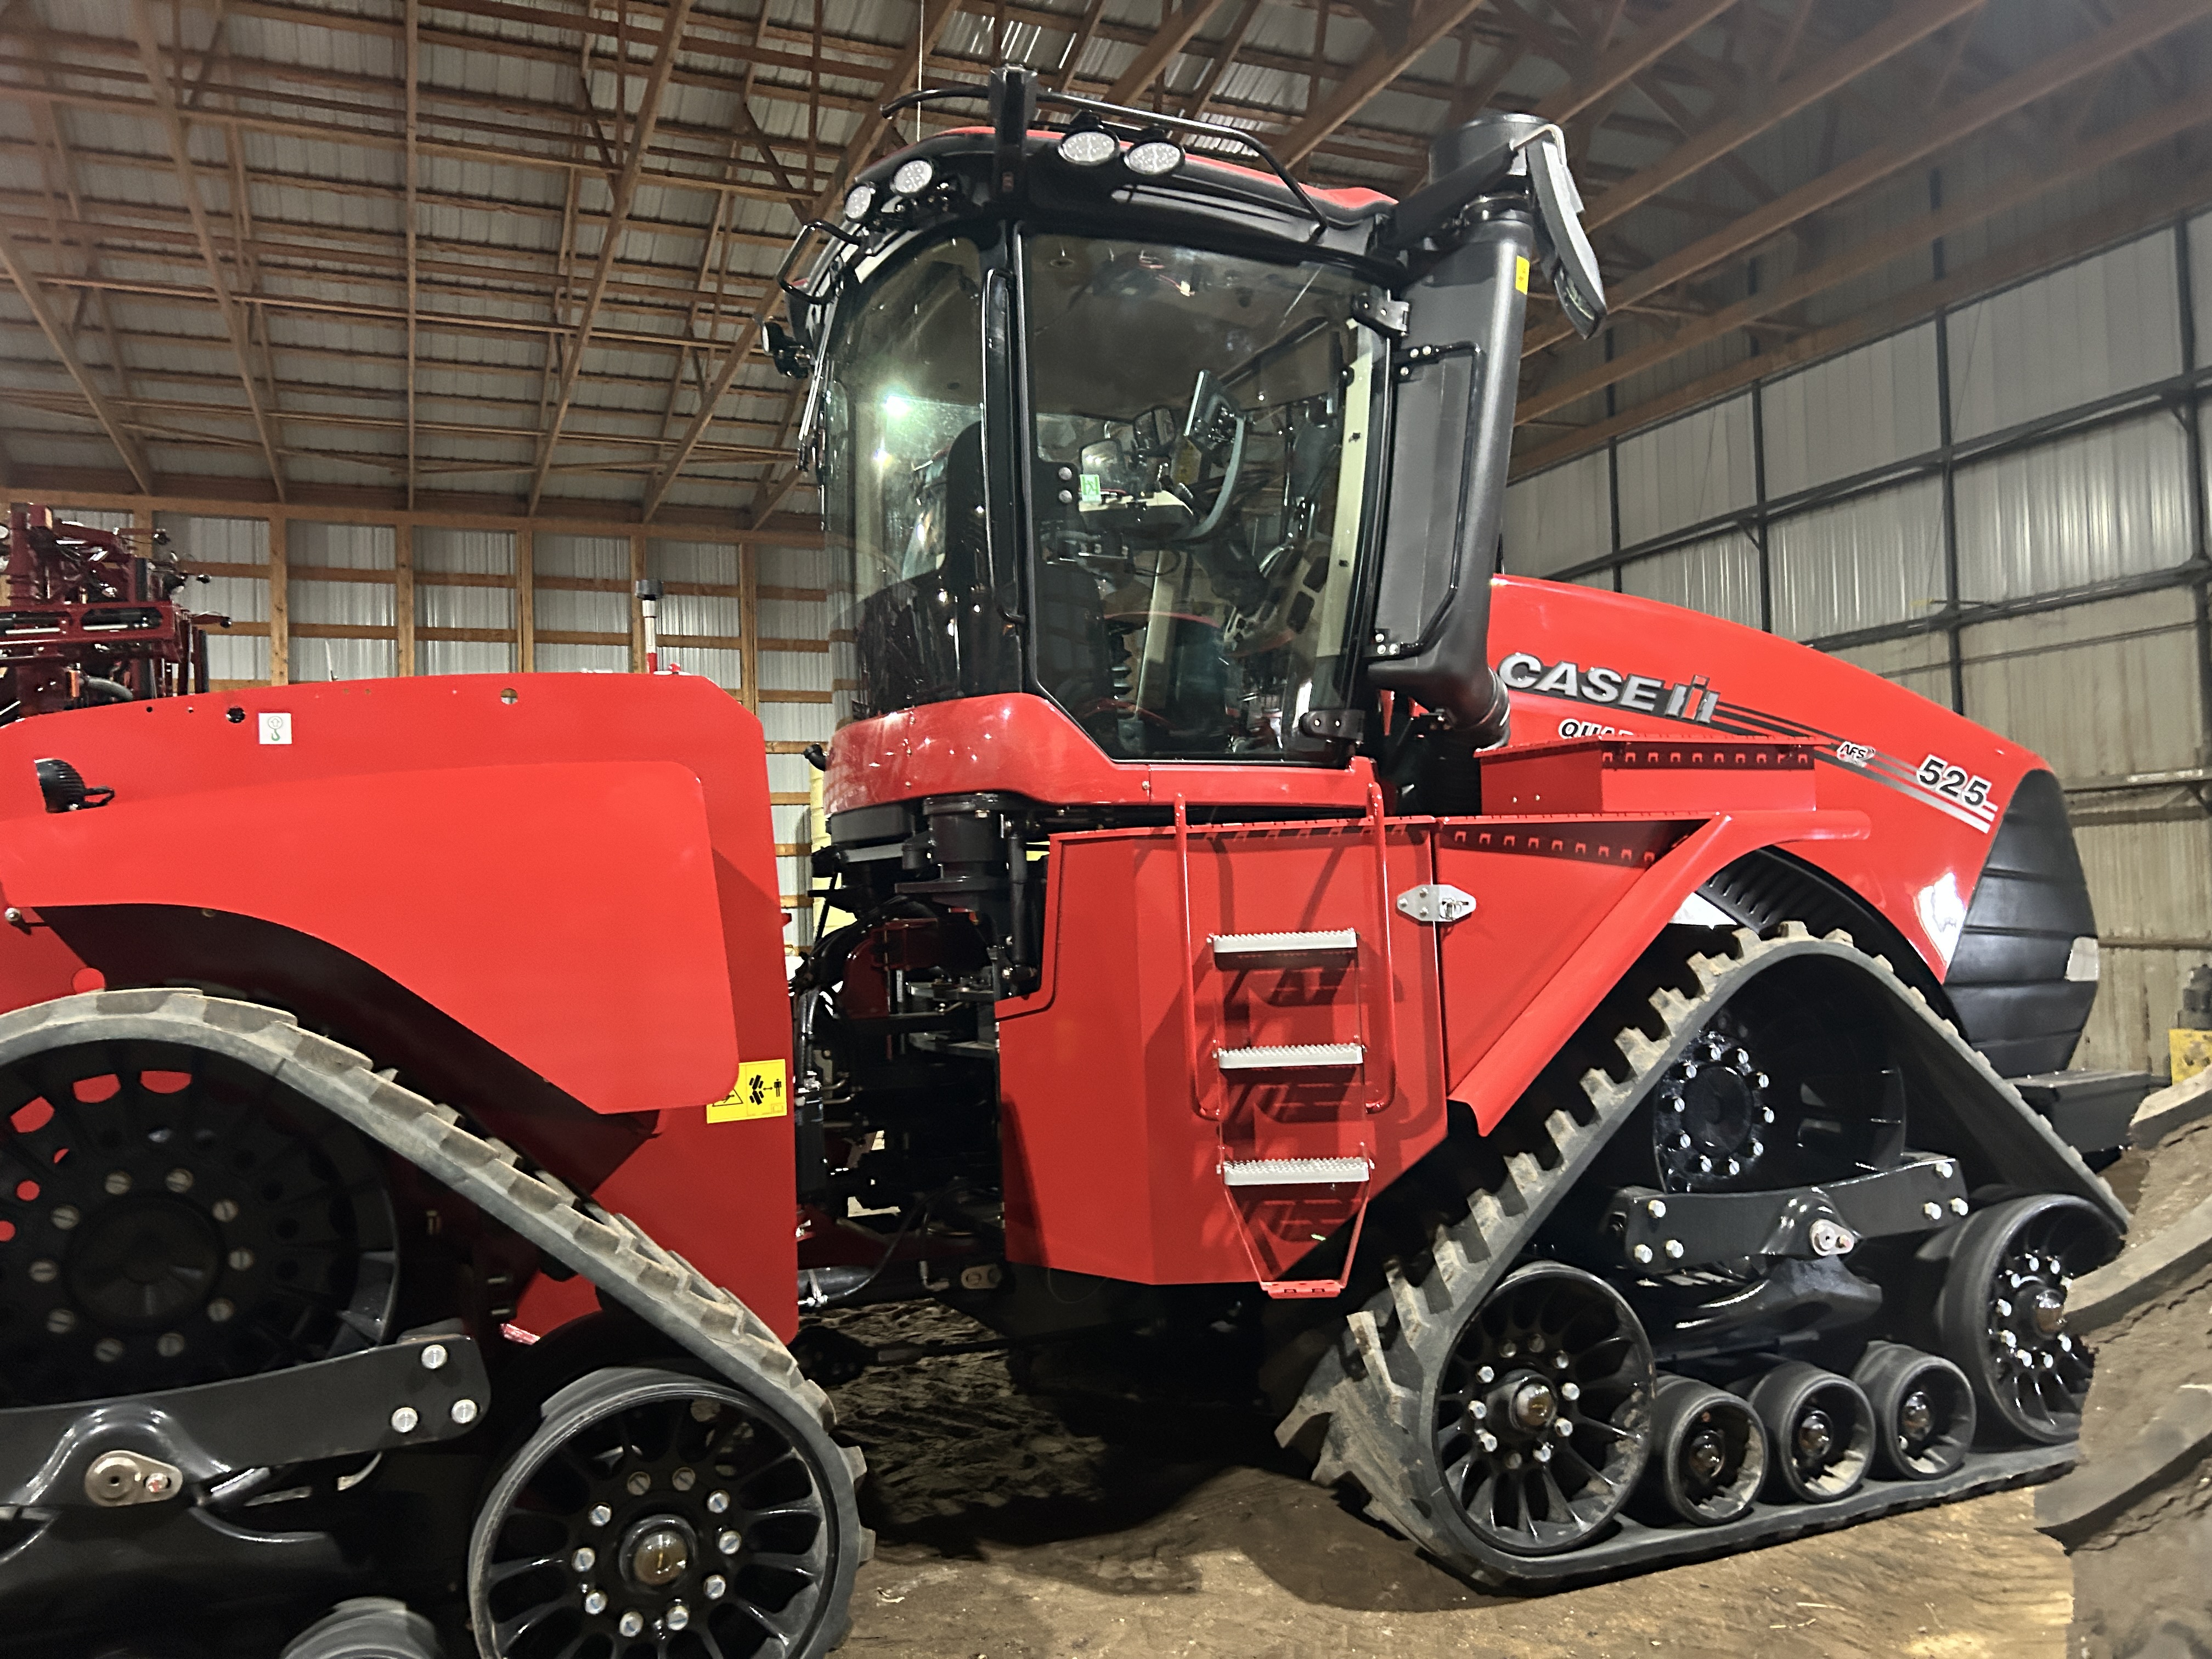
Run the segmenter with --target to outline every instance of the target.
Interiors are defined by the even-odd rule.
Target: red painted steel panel
[[[1232,1282],[1275,1276],[1352,1217],[1359,1194],[1352,1187],[1228,1190],[1220,1170],[1223,1159],[1370,1157],[1378,1190],[1441,1139],[1443,1125],[1433,937],[1389,904],[1392,896],[1430,878],[1425,826],[1392,825],[1388,838],[1388,880],[1380,884],[1371,825],[1355,823],[1291,829],[1191,829],[1188,927],[1184,927],[1181,861],[1173,830],[1103,832],[1056,837],[1047,927],[1053,962],[1047,989],[999,1006],[1009,1254],[1015,1260],[1147,1283]],[[1361,936],[1354,965],[1226,971],[1214,961],[1211,935],[1348,928]],[[1344,1042],[1367,1041],[1374,1062],[1299,1082],[1285,1073],[1229,1082],[1212,1061],[1216,1047]],[[1187,968],[1195,982],[1200,1067],[1194,1077],[1183,994]],[[1382,1014],[1378,935],[1390,941],[1391,1013]],[[1388,1093],[1380,1110],[1364,1109],[1371,1093]]]
[[[648,1130],[599,1192],[787,1333],[795,1324],[789,1118],[707,1124],[704,1106],[729,1091],[739,1061],[790,1061],[783,935],[759,722],[725,692],[693,677],[543,676],[428,678],[270,688],[68,712],[0,728],[0,891],[8,905],[86,916],[106,906],[156,905],[271,923],[355,957],[587,1106]],[[11,1007],[68,993],[87,964],[46,927],[0,928],[0,1001]],[[32,761],[64,757],[91,782],[117,790],[112,805],[70,814],[46,813]],[[263,714],[289,715],[283,742],[263,742]],[[566,1291],[539,1297],[526,1317],[558,1306]]]
[[[930,704],[854,723],[838,731],[823,789],[830,812],[945,793],[1004,790],[1048,804],[1170,805],[1177,794],[1193,805],[1364,810],[1373,769],[1364,758],[1342,768],[1281,763],[1125,763],[1112,761],[1060,707],[1040,696],[1013,694]]]

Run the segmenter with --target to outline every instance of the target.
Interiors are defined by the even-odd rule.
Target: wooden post
[[[394,611],[397,676],[408,677],[416,673],[416,623],[411,523],[403,520],[395,526]]]
[[[641,608],[635,595],[635,584],[647,575],[647,534],[642,529],[632,531],[629,538],[629,574],[634,590],[629,599],[630,672],[643,673],[646,667]]]
[[[517,651],[516,672],[534,672],[535,633],[534,611],[534,540],[532,529],[526,524],[515,530],[513,562],[515,633]]]
[[[268,520],[268,602],[269,677],[271,686],[289,684],[289,520],[281,514],[271,514]]]
[[[757,714],[759,707],[759,627],[757,553],[753,544],[741,544],[738,549],[740,615],[740,698],[745,707]]]

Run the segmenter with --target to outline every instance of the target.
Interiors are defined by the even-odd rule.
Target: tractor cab
[[[771,333],[780,363],[811,378],[800,443],[821,483],[828,538],[851,600],[860,720],[963,699],[1038,698],[1110,760],[1343,765],[1379,689],[1401,690],[1476,745],[1498,739],[1505,704],[1482,650],[1528,272],[1540,266],[1586,331],[1604,307],[1556,128],[1524,116],[1489,117],[1438,141],[1433,184],[1406,200],[1305,188],[1248,133],[1041,90],[1025,70],[1000,70],[987,85],[928,89],[900,106],[980,100],[990,125],[933,136],[866,171],[837,218],[803,230],[782,272],[791,324]],[[789,274],[818,236],[819,252],[803,283]]]

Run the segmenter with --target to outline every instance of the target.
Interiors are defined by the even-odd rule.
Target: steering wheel
[[[1207,464],[1224,441],[1219,430],[1227,422],[1227,455],[1222,461],[1213,497],[1196,524],[1174,538],[1182,541],[1203,540],[1216,532],[1231,505],[1243,464],[1249,422],[1234,398],[1219,386],[1210,369],[1198,372],[1181,438],[1176,447],[1171,478],[1175,490],[1196,514],[1200,511],[1197,491]]]

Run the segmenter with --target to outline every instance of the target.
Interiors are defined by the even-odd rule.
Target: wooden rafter
[[[2212,0],[2148,0],[2113,26],[2034,63],[1863,155],[1747,212],[1728,225],[1630,275],[1611,295],[1615,307],[1629,306],[1697,276],[1828,207],[1972,136],[2010,114],[2211,14]],[[1530,330],[1524,356],[1563,342],[1571,331],[1563,321]]]
[[[1144,97],[1156,78],[1171,64],[1223,3],[1219,0],[1162,0],[1162,20],[1152,39],[1108,88],[1105,101],[1129,105]]]
[[[613,187],[612,201],[591,278],[583,296],[580,316],[563,362],[559,389],[527,493],[530,509],[535,510],[571,406],[585,352],[590,343],[631,204],[635,196],[644,161],[674,66],[683,30],[694,0],[671,0],[652,66],[646,77],[623,168]]]
[[[154,476],[136,436],[98,385],[78,353],[68,326],[54,312],[37,277],[13,239],[0,230],[0,260],[46,337],[142,490],[151,493]]]
[[[177,179],[230,344],[272,484],[280,500],[285,496],[286,479],[279,458],[281,444],[253,374],[246,322],[233,296],[201,197],[197,170],[190,155],[188,130],[161,52],[151,0],[131,0],[133,27],[144,75],[166,137]]]

